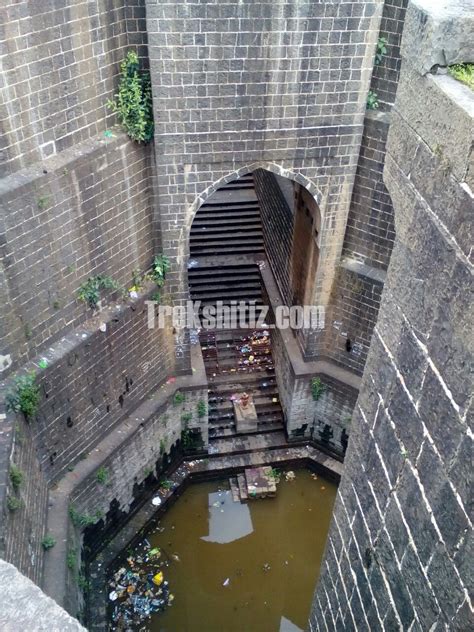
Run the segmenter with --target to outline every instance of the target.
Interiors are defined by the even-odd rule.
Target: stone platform
[[[276,483],[273,475],[271,466],[261,466],[263,467],[247,468],[244,474],[240,474],[236,477],[230,477],[229,482],[234,502],[245,502],[249,499],[253,499],[271,497],[275,496],[276,492]]]

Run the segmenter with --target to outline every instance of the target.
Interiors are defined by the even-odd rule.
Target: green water
[[[295,481],[283,480],[278,484],[277,497],[251,501],[246,504],[234,503],[226,482],[201,483],[190,486],[159,522],[163,532],[153,530],[146,535],[152,547],[160,547],[165,558],[170,560],[170,565],[162,570],[175,598],[173,605],[164,612],[153,614],[150,619],[133,629],[154,632],[295,632],[306,629],[312,596],[318,576],[337,487],[319,476],[315,480],[309,471],[297,469]]]

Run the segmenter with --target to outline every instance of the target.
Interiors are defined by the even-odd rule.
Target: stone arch
[[[206,201],[211,196],[221,187],[239,178],[260,168],[271,172],[294,181],[306,188],[315,200],[320,210],[322,224],[324,220],[324,215],[321,206],[323,195],[313,182],[301,173],[292,171],[274,163],[266,162],[262,161],[249,164],[234,171],[224,176],[206,188],[194,201],[187,211],[185,225],[188,235],[190,231],[192,223],[198,210]]]

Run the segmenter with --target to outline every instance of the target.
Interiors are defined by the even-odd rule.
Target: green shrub
[[[183,403],[184,403],[186,398],[184,394],[179,391],[177,391],[174,396],[173,401],[174,405],[179,405]]]
[[[135,141],[147,143],[152,140],[154,128],[153,119],[153,108],[151,86],[149,73],[140,70],[138,56],[135,51],[129,51],[120,66],[121,72],[118,94],[114,95],[116,99],[107,101],[107,106],[116,113],[119,121],[130,138]]]
[[[84,528],[95,524],[104,517],[102,511],[98,511],[93,515],[85,514],[87,513],[82,514],[76,510],[76,508],[72,505],[70,505],[69,510],[69,515],[73,524],[78,527]]]
[[[163,287],[165,281],[166,273],[170,270],[170,265],[169,258],[162,254],[154,257],[149,277],[159,288]]]
[[[15,464],[11,464],[9,470],[9,477],[15,491],[18,491],[22,484],[24,479],[24,474]]]
[[[7,499],[7,508],[12,512],[13,512],[19,509],[23,504],[21,499],[14,496],[8,496]]]
[[[53,548],[56,543],[56,541],[54,537],[48,534],[43,538],[43,539],[41,543],[42,546],[45,551],[50,549]]]
[[[40,398],[40,388],[36,383],[36,372],[32,371],[27,374],[14,379],[14,390],[10,391],[6,396],[6,404],[7,410],[17,412],[22,412],[25,416],[28,419],[34,416],[38,409]]]
[[[322,383],[320,378],[316,377],[311,380],[311,391],[312,397],[314,401],[318,401],[326,389],[325,385]]]
[[[379,106],[378,97],[377,93],[371,90],[369,90],[367,97],[367,109],[372,110],[378,109]]]
[[[376,49],[375,58],[375,64],[379,65],[381,62],[383,57],[387,52],[387,38],[382,36],[378,38]]]
[[[192,414],[188,412],[189,413],[183,413],[182,417],[181,415],[181,420],[185,425],[189,423],[192,419]]]
[[[474,90],[474,63],[467,63],[463,64],[456,64],[449,67],[448,71],[450,75],[459,81],[465,84],[472,90]]]
[[[99,484],[105,485],[107,482],[109,475],[108,469],[103,466],[101,466],[97,471],[96,477]]]
[[[66,562],[67,566],[68,569],[72,571],[76,569],[77,563],[76,549],[71,549],[67,554]]]
[[[199,400],[197,404],[197,414],[199,418],[201,418],[205,416],[207,411],[206,402],[205,404],[204,400]]]
[[[108,275],[97,275],[89,278],[85,282],[81,284],[77,292],[78,299],[86,303],[90,308],[95,309],[101,297],[101,290],[111,290],[120,292],[123,297],[125,294],[125,290],[121,284]]]

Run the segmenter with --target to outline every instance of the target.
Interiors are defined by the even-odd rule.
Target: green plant
[[[149,277],[159,288],[163,287],[165,280],[166,274],[170,268],[170,263],[169,258],[162,254],[154,257]]]
[[[107,101],[107,106],[115,112],[121,125],[132,140],[147,143],[153,138],[154,125],[153,120],[153,108],[151,88],[149,73],[141,71],[139,67],[139,61],[137,53],[129,50],[120,67],[121,76],[119,86],[118,94],[114,95],[116,99]]]
[[[77,292],[78,299],[86,303],[90,308],[95,309],[101,297],[101,290],[111,290],[120,292],[123,297],[125,294],[125,290],[121,284],[111,277],[107,275],[98,275],[88,278],[85,282],[81,284]]]
[[[9,477],[15,491],[18,491],[22,484],[24,479],[24,474],[15,464],[11,464],[9,470]]]
[[[160,455],[163,455],[165,453],[166,449],[166,445],[164,440],[160,440]]]
[[[201,418],[205,416],[207,411],[206,402],[205,404],[204,400],[199,400],[197,404],[197,414],[199,418]]]
[[[186,425],[187,424],[191,421],[192,417],[192,413],[186,412],[188,413],[183,413],[181,417],[181,421]]]
[[[166,490],[169,490],[173,488],[173,482],[169,480],[165,479],[160,482],[159,487]]]
[[[76,510],[76,509],[73,505],[69,505],[69,515],[73,524],[78,527],[84,528],[95,524],[103,518],[103,513],[99,510],[93,515],[85,514],[87,513],[82,514]]]
[[[366,104],[367,109],[372,110],[378,109],[379,105],[378,98],[378,96],[375,91],[369,90],[367,97],[367,106]]]
[[[76,569],[77,563],[76,549],[70,549],[67,554],[66,562],[67,566],[68,569],[72,571]]]
[[[320,378],[316,377],[311,380],[311,394],[314,401],[318,401],[326,389],[325,385],[322,383]]]
[[[150,299],[158,304],[160,304],[161,300],[161,293],[158,291],[157,291],[153,293]]]
[[[187,449],[193,447],[194,443],[192,432],[188,429],[184,429],[181,433],[181,440],[184,448]]]
[[[30,418],[34,416],[38,409],[40,398],[40,388],[36,383],[36,372],[32,371],[27,374],[14,379],[14,390],[10,391],[6,396],[6,404],[7,410],[15,412],[22,412],[26,418]]]
[[[42,546],[45,551],[50,549],[53,548],[56,543],[56,541],[54,537],[49,534],[46,534],[41,543]]]
[[[106,484],[109,477],[109,474],[108,469],[103,466],[101,466],[97,471],[96,477],[99,484],[105,485]]]
[[[7,507],[9,511],[13,512],[19,509],[22,505],[23,504],[21,499],[14,496],[8,496],[7,499]]]
[[[24,331],[25,337],[27,340],[31,339],[32,335],[32,330],[31,326],[27,323],[24,326]]]
[[[175,405],[179,405],[183,403],[184,403],[186,398],[184,394],[179,391],[176,391],[176,392],[173,399],[173,404]]]
[[[282,473],[281,470],[272,467],[270,473],[269,472],[269,477],[276,483],[278,483],[280,481]]]
[[[387,53],[387,38],[382,36],[383,37],[379,37],[377,43],[376,47],[375,60],[375,64],[380,64],[384,55]]]
[[[79,588],[85,593],[89,592],[91,588],[91,585],[84,575],[80,574],[79,573],[77,580]]]
[[[37,199],[37,203],[38,209],[43,210],[47,208],[49,204],[49,198],[46,196],[41,196]]]
[[[448,70],[449,74],[457,80],[465,84],[472,90],[474,90],[474,63],[467,63],[463,64],[457,64],[449,66]]]
[[[60,309],[61,305],[59,300],[55,300],[53,303],[53,308],[56,309]]]
[[[138,292],[143,288],[143,283],[145,279],[145,275],[138,269],[134,269],[133,271],[132,269],[132,289]]]

